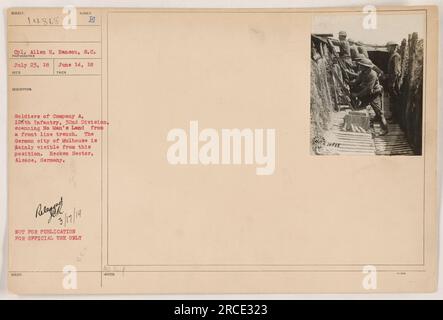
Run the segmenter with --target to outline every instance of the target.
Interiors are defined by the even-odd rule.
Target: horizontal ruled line
[[[14,60],[32,59],[33,60],[65,60],[69,59],[86,60],[100,60],[103,58],[92,58],[74,57],[68,57],[64,58],[56,57],[9,57],[9,59]]]
[[[20,25],[16,24],[18,25],[8,25],[8,27],[65,27],[62,25]],[[76,27],[101,27],[101,25],[76,25]],[[68,30],[72,30],[70,27],[69,29],[65,29]]]
[[[25,43],[23,44],[32,43],[101,43],[101,41],[8,41],[8,43]]]
[[[75,272],[94,273],[105,272],[114,273],[162,273],[166,272],[179,273],[183,273],[187,272],[196,273],[202,272],[209,273],[213,272],[216,273],[225,273],[258,272],[313,272],[322,273],[345,272],[356,272],[361,273],[361,270],[289,270],[285,269],[283,270],[127,270],[123,271],[119,270],[85,271],[79,270]],[[36,271],[9,271],[10,275],[12,273],[63,273],[63,270],[57,271],[53,270],[43,271],[38,270]],[[426,270],[377,270],[377,272],[426,272]]]
[[[55,76],[59,77],[74,76],[101,76],[101,74],[47,74],[49,75],[43,74],[35,74],[17,75],[13,75],[11,74],[7,76]]]

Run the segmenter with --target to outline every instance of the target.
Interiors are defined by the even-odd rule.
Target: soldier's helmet
[[[352,44],[356,43],[355,42],[352,38],[348,38],[348,42]]]
[[[346,31],[340,31],[338,35],[341,36],[342,36],[346,37],[347,35]]]
[[[355,58],[353,59],[358,62],[359,61],[364,60],[362,59],[366,59],[366,57],[362,54],[358,53],[360,54],[357,54]]]
[[[398,44],[396,42],[392,41],[388,41],[386,45],[386,47],[393,46],[397,46]]]
[[[373,64],[371,60],[366,58],[364,58],[357,62],[358,64],[366,67],[371,68],[373,67]]]

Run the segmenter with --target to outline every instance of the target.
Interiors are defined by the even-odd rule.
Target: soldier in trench
[[[364,47],[362,42],[361,41],[357,41],[356,45],[357,47],[358,52],[364,56],[365,58],[369,58],[368,52],[367,51],[365,47]]]
[[[356,43],[353,39],[349,38],[348,40],[350,51],[350,55],[352,60],[354,61],[358,55],[359,54],[358,49],[356,45]]]
[[[398,44],[390,40],[386,45],[389,55],[387,71],[385,78],[389,95],[390,106],[391,114],[391,119],[398,122],[400,117],[399,102],[399,85],[401,73],[401,57],[397,51]]]
[[[358,62],[363,60],[364,59],[370,59],[365,57],[363,54],[358,53],[354,59],[353,60],[353,66],[354,66],[352,70],[348,70],[346,71],[348,75],[349,75],[351,79],[355,79],[357,78],[360,71],[359,67]],[[372,68],[377,74],[378,78],[382,80],[384,77],[384,73],[378,66],[373,63],[373,67]]]
[[[345,38],[347,38],[347,33],[344,31],[340,31],[339,34],[339,39],[331,39],[332,44],[333,44],[339,47],[339,57],[343,62],[348,69],[352,68],[352,66],[351,51],[349,41]]]
[[[374,65],[371,60],[364,58],[357,62],[360,71],[356,79],[351,82],[352,86],[351,93],[352,98],[359,100],[359,108],[364,108],[370,105],[376,114],[374,121],[379,121],[382,130],[380,135],[386,135],[388,132],[388,126],[384,114],[382,103],[383,88],[379,82],[377,73],[373,69]]]

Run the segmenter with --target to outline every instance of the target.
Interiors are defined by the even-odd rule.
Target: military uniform
[[[386,134],[388,129],[386,120],[384,116],[384,112],[382,104],[382,95],[383,89],[378,80],[378,76],[376,72],[372,70],[373,64],[369,59],[363,59],[357,63],[367,67],[361,72],[360,72],[357,78],[353,83],[352,90],[352,96],[357,97],[360,101],[360,108],[364,108],[370,104],[376,115],[376,119],[381,122],[381,126],[384,131],[384,134]]]
[[[352,39],[348,39],[349,46],[350,52],[350,56],[352,60],[355,60],[359,54],[357,47]]]
[[[343,40],[331,39],[331,42],[335,45],[339,47],[339,56],[342,57],[350,57],[350,45],[348,41],[347,40]]]
[[[390,107],[393,118],[398,118],[399,114],[399,104],[398,106],[400,89],[399,84],[401,73],[401,57],[398,52],[394,51],[390,56],[388,62],[386,80],[387,87],[390,99]],[[388,42],[387,46],[396,46],[396,44],[392,42]]]
[[[401,57],[398,52],[394,52],[389,58],[388,62],[387,73],[388,87],[393,93],[398,94],[399,90],[399,81],[401,73]]]
[[[401,72],[401,58],[398,52],[394,52],[389,58],[388,63],[388,75],[387,73],[388,86],[389,90],[396,94],[398,94],[398,92],[400,88],[398,86],[400,78]]]
[[[331,39],[332,44],[333,44],[339,47],[339,55],[340,59],[344,62],[348,69],[352,68],[352,66],[351,51],[349,42],[345,38],[346,36],[346,32],[342,31],[339,32],[339,37],[343,37],[344,39]]]
[[[347,71],[350,77],[354,79],[357,78],[359,73],[358,68],[358,62],[364,60],[362,59],[366,59],[364,55],[362,54],[357,54],[357,56],[353,59],[355,63],[353,71]],[[383,71],[376,65],[374,63],[372,68],[377,74],[378,78],[384,77],[382,76],[384,75]]]
[[[363,47],[361,42],[358,42],[358,47],[357,45],[358,52],[364,56],[365,58],[369,58],[368,52],[367,51],[365,47]]]

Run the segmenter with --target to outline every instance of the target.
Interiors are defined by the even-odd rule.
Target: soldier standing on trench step
[[[340,31],[339,34],[339,39],[331,39],[332,44],[333,44],[339,47],[339,55],[340,59],[344,62],[348,69],[352,68],[352,62],[350,49],[350,45],[348,41],[347,39],[346,41],[347,33],[344,31]]]
[[[372,69],[374,65],[371,60],[364,58],[357,62],[361,71],[360,72],[356,80],[352,82],[352,87],[351,96],[358,99],[360,102],[359,108],[364,108],[370,104],[376,115],[375,120],[380,121],[380,126],[382,130],[381,135],[386,135],[388,132],[388,126],[384,114],[382,102],[383,87],[379,83],[377,73]]]

